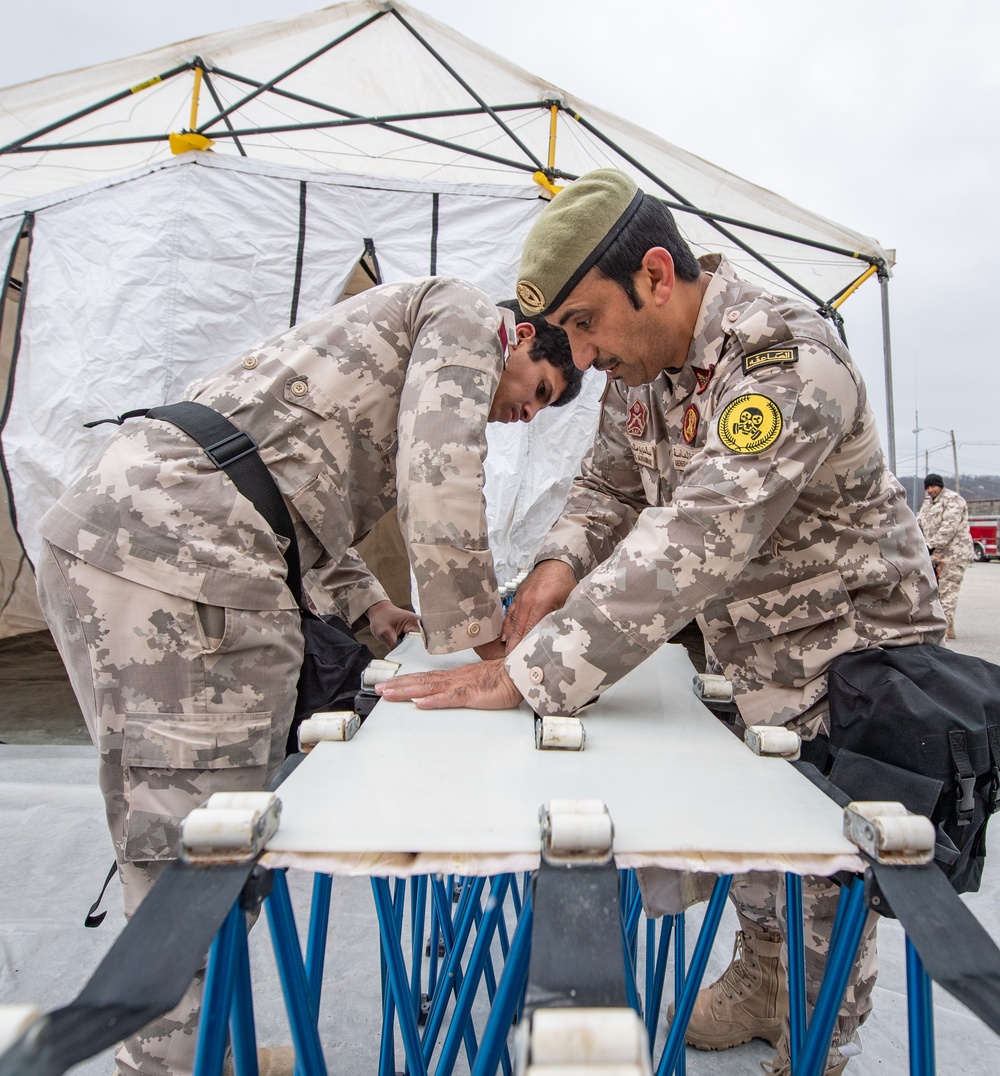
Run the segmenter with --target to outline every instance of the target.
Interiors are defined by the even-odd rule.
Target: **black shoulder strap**
[[[289,540],[284,555],[287,565],[287,583],[297,602],[301,607],[301,574],[297,542],[291,517],[279,490],[259,455],[253,438],[210,407],[193,401],[182,402],[151,408],[146,413],[147,417],[172,423],[201,445],[208,457],[217,468],[225,471],[242,495],[250,500],[275,533]]]

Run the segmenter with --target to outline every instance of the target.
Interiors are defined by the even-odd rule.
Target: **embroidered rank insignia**
[[[636,400],[629,409],[625,427],[627,432],[630,437],[635,438],[641,437],[645,430],[648,418],[648,413],[644,404],[640,401]]]
[[[755,353],[744,357],[742,364],[744,375],[763,366],[772,364],[789,365],[798,362],[798,350],[796,345],[788,348],[778,349],[771,349]]]
[[[733,452],[741,454],[755,454],[772,446],[781,434],[783,423],[781,412],[777,405],[768,397],[758,394],[745,394],[732,401],[723,411],[718,422],[718,435],[725,446]]]
[[[682,427],[682,436],[685,443],[689,445],[694,442],[698,428],[700,416],[698,409],[691,403],[686,409],[683,416]]]
[[[715,369],[715,363],[707,369],[692,367],[696,380],[696,394],[701,395],[707,388],[710,382]]]

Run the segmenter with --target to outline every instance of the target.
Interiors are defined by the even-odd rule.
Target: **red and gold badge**
[[[700,417],[698,409],[691,403],[685,410],[682,423],[682,437],[686,444],[692,444],[696,438]]]
[[[701,395],[707,388],[710,382],[716,366],[713,364],[707,369],[692,367],[696,380],[696,394]]]
[[[629,409],[625,426],[627,434],[631,437],[641,437],[645,430],[648,418],[648,411],[644,404],[640,401],[636,400]]]

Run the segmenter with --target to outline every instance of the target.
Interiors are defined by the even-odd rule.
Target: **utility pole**
[[[919,432],[920,432],[918,412],[915,409],[915,426],[913,430],[915,437],[914,471],[917,472],[919,465]],[[912,501],[911,508],[915,513],[917,509],[917,476],[915,472],[913,479]]]
[[[950,433],[953,456],[955,483],[955,492],[960,494],[960,482],[956,440],[953,428]]]

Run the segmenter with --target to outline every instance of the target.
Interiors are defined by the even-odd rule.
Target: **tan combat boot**
[[[699,990],[685,1036],[687,1044],[702,1050],[723,1050],[761,1037],[775,1047],[781,1034],[782,1019],[788,1008],[788,996],[785,972],[780,963],[781,936],[777,933],[764,931],[756,924],[740,915],[741,930],[737,933],[732,961],[722,976],[710,986]],[[668,1021],[672,1021],[675,1007],[672,1003],[667,1012]]]
[[[946,640],[954,640],[957,638],[954,627],[954,621],[953,617],[948,617],[947,623],[946,636]]]
[[[760,1066],[763,1072],[769,1076],[791,1076],[791,1064],[787,1038],[782,1034],[777,1046],[777,1052],[770,1062],[761,1061]],[[823,1076],[842,1076],[849,1060],[841,1055],[836,1047],[830,1047],[825,1067],[823,1071]]]
[[[295,1051],[293,1047],[285,1046],[284,1047],[258,1048],[257,1053],[258,1070],[259,1076],[293,1076],[295,1068]],[[224,1076],[231,1076],[234,1072],[233,1060],[231,1054],[227,1058],[224,1070]]]

